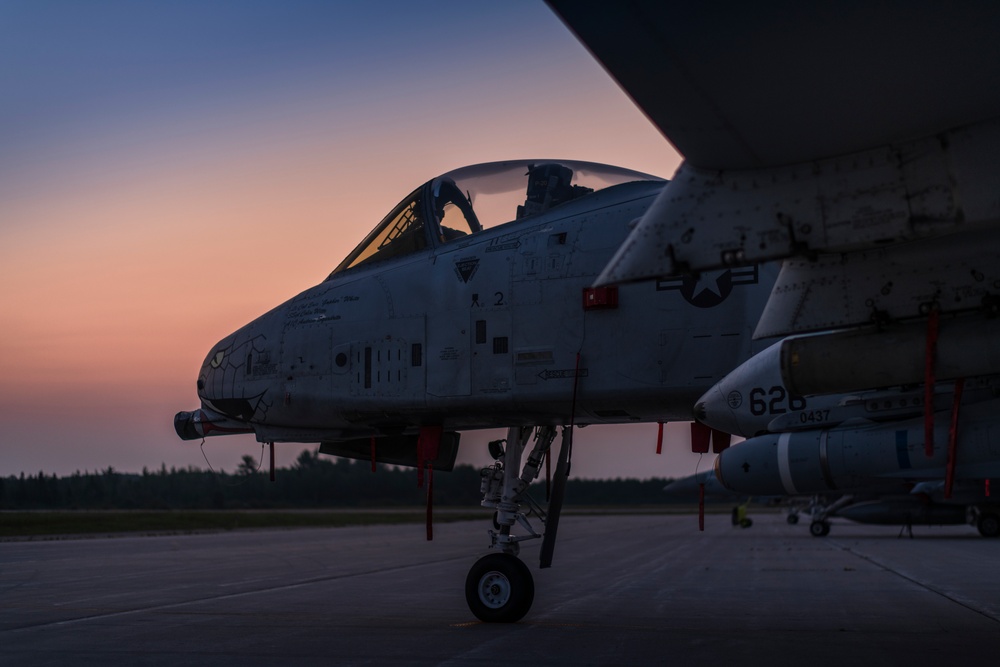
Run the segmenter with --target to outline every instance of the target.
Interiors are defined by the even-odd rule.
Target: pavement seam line
[[[904,573],[889,566],[875,558],[861,553],[846,545],[831,539],[832,544],[845,551],[903,579],[912,583],[923,589],[938,595],[956,604],[982,616],[996,623],[1000,623],[1000,618],[989,611],[982,609],[955,597],[944,591],[920,581]]]
[[[408,564],[402,566],[335,575],[326,577],[319,577],[294,583],[268,587],[171,603],[92,615],[7,629],[2,632],[20,632],[52,627],[69,625],[147,612],[152,612],[182,607],[270,592],[293,589],[314,584],[380,573],[399,571],[430,564],[444,563],[468,559],[467,555],[437,560]]]

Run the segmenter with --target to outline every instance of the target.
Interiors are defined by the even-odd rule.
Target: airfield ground
[[[1000,619],[1000,577],[995,576],[1000,540],[983,540],[972,527],[915,527],[915,539],[898,538],[898,528],[836,523],[828,538],[811,538],[805,525],[789,526],[780,514],[760,513],[751,529],[733,528],[727,515],[710,515],[700,533],[695,515],[564,516],[552,569],[537,569],[537,545],[522,551],[537,584],[534,607],[520,624],[488,626],[473,619],[462,594],[466,572],[487,544],[487,519],[438,524],[433,542],[426,542],[420,524],[324,528],[268,529],[87,539],[0,542],[0,665],[69,664],[238,664],[595,665],[675,664],[802,665],[938,665],[959,659],[995,661]]]

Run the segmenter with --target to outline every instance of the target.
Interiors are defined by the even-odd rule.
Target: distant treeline
[[[120,473],[110,468],[100,472],[75,473],[66,477],[44,474],[0,477],[0,509],[233,509],[422,506],[426,499],[426,489],[417,487],[417,470],[380,465],[373,474],[369,462],[321,457],[306,449],[290,468],[276,468],[274,483],[253,457],[246,456],[234,474],[200,470],[196,468],[145,470],[140,474]],[[596,481],[569,479],[565,503],[576,505],[657,505],[677,502],[662,492],[669,479]],[[435,506],[475,506],[481,502],[479,469],[464,464],[447,473],[435,471],[433,497]],[[544,503],[545,489],[543,481],[533,486],[531,494]]]

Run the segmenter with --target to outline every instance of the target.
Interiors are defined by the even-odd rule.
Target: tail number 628
[[[769,389],[755,387],[750,392],[750,411],[755,416],[784,414],[790,411],[795,412],[805,409],[806,405],[806,399],[790,395],[783,386],[773,386]]]

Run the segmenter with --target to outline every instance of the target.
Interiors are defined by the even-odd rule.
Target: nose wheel
[[[810,523],[810,534],[815,537],[824,537],[829,534],[831,526],[829,522],[817,520]]]
[[[530,609],[534,595],[534,585],[532,576],[527,566],[514,555],[503,553],[494,553],[483,557],[474,564],[467,576],[465,589],[467,602],[470,609],[476,617],[485,622],[502,622],[511,623],[520,620]]]

